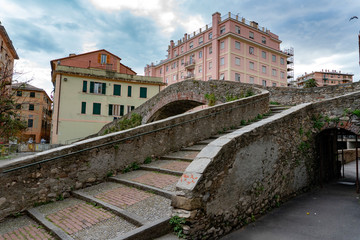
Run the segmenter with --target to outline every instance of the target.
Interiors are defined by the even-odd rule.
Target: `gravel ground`
[[[172,210],[171,204],[171,200],[160,196],[155,195],[155,196],[146,199],[132,205],[125,208],[126,211],[133,213],[149,221],[152,221],[169,216],[171,216]]]
[[[125,185],[113,182],[104,182],[90,187],[88,187],[84,189],[79,190],[79,192],[82,192],[88,194],[92,196],[95,196],[106,191],[121,187],[126,187]]]
[[[110,219],[101,222],[96,224],[89,228],[84,229],[72,235],[73,239],[86,240],[105,240],[114,238],[119,236],[136,228],[135,226],[117,216]]]
[[[29,217],[27,216],[22,216],[18,217],[13,217],[5,219],[5,221],[1,222],[0,223],[0,235],[4,234],[25,226],[30,225],[38,225],[36,222]]]
[[[35,208],[41,212],[39,213],[45,214],[43,215],[48,215],[63,209],[77,204],[84,203],[84,201],[73,198],[68,198],[62,201],[58,201],[47,204],[37,207]]]

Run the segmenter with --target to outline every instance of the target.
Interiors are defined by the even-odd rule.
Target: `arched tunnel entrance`
[[[192,109],[201,105],[204,105],[204,103],[196,101],[190,100],[180,100],[172,102],[171,102],[167,104],[158,110],[148,119],[147,123],[163,119],[180,114]]]
[[[339,128],[333,128],[324,130],[318,134],[316,141],[319,160],[319,174],[318,178],[321,185],[331,181],[338,180],[345,184],[356,186],[356,190],[359,194],[359,167],[358,163],[359,159],[359,146],[358,135],[348,130]]]

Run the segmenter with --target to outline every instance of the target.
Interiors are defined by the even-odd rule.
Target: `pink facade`
[[[316,82],[318,87],[324,86],[335,85],[343,84],[348,83],[352,83],[353,81],[353,75],[355,74],[345,73],[340,72],[342,71],[331,70],[333,71],[327,70],[323,70],[321,71],[317,71],[310,73],[306,73],[303,75],[297,78],[296,83],[298,87],[304,87],[305,83],[310,79],[315,79]]]
[[[88,68],[101,69],[113,71],[120,73],[132,75],[136,75],[136,73],[130,68],[120,63],[121,58],[103,49],[78,55],[74,54],[70,54],[68,57],[57,59],[51,61],[52,70],[55,70],[57,65],[68,66],[82,68]]]
[[[256,22],[248,22],[243,18],[239,18],[231,14],[221,17],[220,13],[214,13],[212,17],[212,24],[189,35],[185,34],[183,38],[175,44],[172,39],[168,48],[168,58],[162,61],[158,64],[150,64],[145,67],[145,76],[162,77],[165,83],[170,84],[187,79],[206,80],[215,79],[236,81],[271,86],[287,86],[287,59],[290,55],[280,50],[280,41],[277,35],[273,34],[269,30],[259,27]]]

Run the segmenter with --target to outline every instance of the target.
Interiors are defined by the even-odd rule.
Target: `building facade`
[[[292,63],[291,61],[293,55],[291,51],[281,51],[279,37],[270,31],[260,26],[254,21],[249,22],[243,18],[230,14],[223,16],[216,12],[212,16],[212,23],[192,34],[185,34],[183,38],[175,44],[172,39],[168,48],[168,58],[157,64],[151,63],[144,68],[145,76],[161,77],[166,84],[170,84],[187,79],[206,80],[217,79],[224,80],[237,81],[268,86],[287,86],[287,71],[293,70],[287,66]]]
[[[16,108],[22,120],[26,121],[27,125],[27,129],[23,132],[21,134],[18,138],[20,142],[28,142],[41,143],[42,138],[48,143],[50,140],[51,118],[52,112],[52,101],[44,90],[25,83],[16,83],[11,86],[14,92],[16,103]]]
[[[316,82],[318,87],[325,86],[343,84],[348,83],[352,83],[354,74],[346,73],[342,73],[341,71],[331,70],[320,70],[322,71],[317,71],[309,73],[305,73],[305,74],[297,78],[296,81],[297,86],[303,88],[306,83],[309,79],[315,79]]]
[[[10,80],[11,80],[13,69],[14,64],[14,60],[19,58],[10,38],[7,33],[5,27],[0,23],[0,72],[2,76],[5,72],[5,74],[9,75]]]
[[[51,61],[52,73],[52,81],[55,88],[54,95],[54,108],[52,122],[51,139],[51,143],[56,144],[68,144],[90,135],[96,133],[107,123],[130,112],[150,98],[158,93],[164,84],[160,78],[139,76],[130,68],[120,63],[120,58],[113,54],[105,50],[99,50],[93,52],[77,55],[72,54],[68,57]]]

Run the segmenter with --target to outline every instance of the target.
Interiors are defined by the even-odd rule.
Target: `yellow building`
[[[49,142],[50,138],[51,118],[52,111],[51,110],[52,102],[48,95],[43,89],[37,88],[29,84],[17,83],[12,85],[12,88],[15,92],[16,108],[19,112],[22,119],[27,122],[27,127],[26,131],[21,133],[21,136],[18,137],[21,142],[28,142],[29,140],[35,143],[41,143],[41,139],[46,140],[44,141]]]
[[[98,132],[104,125],[112,121],[116,118],[121,117],[140,105],[160,91],[160,87],[164,85],[161,78],[140,76],[124,65],[119,64],[120,58],[104,50],[100,50],[94,52],[78,55],[71,54],[68,58],[58,59],[51,61],[52,71],[52,81],[55,88],[54,97],[54,108],[52,122],[51,139],[51,143],[56,144],[68,144]],[[94,56],[99,56],[99,64],[89,61],[89,67],[79,67],[79,62],[85,63],[87,59],[94,59]],[[78,60],[75,56],[79,56]],[[128,73],[120,73],[124,71]]]

